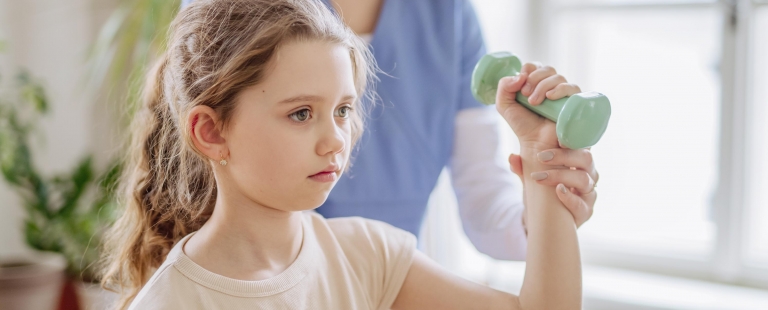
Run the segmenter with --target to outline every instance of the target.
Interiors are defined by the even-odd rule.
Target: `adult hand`
[[[561,183],[570,190],[567,192],[557,191],[557,196],[573,216],[577,227],[581,225],[591,218],[597,195],[595,185],[599,179],[599,174],[594,166],[591,152],[587,149],[575,150],[558,148],[546,150],[539,153],[537,157],[540,163],[552,166],[552,169],[534,173],[534,174],[543,173],[543,178],[535,181],[546,185],[555,186]],[[511,170],[523,180],[522,171],[522,158],[516,154],[510,154],[509,159]],[[522,218],[525,225],[526,219],[525,211]]]

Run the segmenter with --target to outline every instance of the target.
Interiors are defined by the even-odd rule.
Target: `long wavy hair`
[[[173,245],[184,236],[199,229],[210,218],[217,196],[216,184],[210,161],[192,145],[189,134],[191,126],[185,121],[190,110],[197,105],[208,105],[219,115],[223,127],[227,125],[235,108],[235,99],[239,92],[262,81],[268,69],[268,64],[282,44],[299,40],[319,40],[347,47],[352,61],[355,87],[359,98],[372,98],[366,87],[374,78],[375,64],[365,43],[340,21],[324,4],[317,0],[197,0],[181,11],[171,24],[168,37],[168,48],[149,72],[143,91],[143,103],[131,126],[125,173],[121,178],[120,202],[122,214],[106,236],[102,275],[102,286],[121,295],[116,308],[125,309],[163,261]],[[360,100],[350,119],[353,145],[362,136],[365,107],[362,103],[370,100]]]

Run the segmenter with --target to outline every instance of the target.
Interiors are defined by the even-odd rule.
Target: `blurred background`
[[[539,61],[553,66],[584,90],[600,91],[611,98],[613,111],[608,131],[592,151],[601,179],[594,216],[579,229],[584,266],[585,309],[768,309],[768,200],[762,195],[768,188],[768,0],[473,0],[490,51],[512,51],[526,61]],[[69,279],[65,303],[97,309],[110,296],[89,284],[98,236],[111,221],[111,178],[121,167],[114,159],[121,145],[120,135],[131,115],[118,107],[130,106],[144,68],[163,48],[162,36],[180,1],[160,0],[0,0],[0,101],[5,105],[0,123],[0,160],[5,178],[0,183],[0,260],[8,262],[35,249],[62,253],[64,257],[43,258],[45,266],[66,268]],[[448,174],[444,172],[431,198],[422,234],[422,249],[442,265],[468,279],[511,292],[518,292],[525,263],[496,261],[476,251],[463,233]],[[516,151],[517,143],[508,128],[501,128],[509,151]],[[0,297],[13,291],[0,282]]]

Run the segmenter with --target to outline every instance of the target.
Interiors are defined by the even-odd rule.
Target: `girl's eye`
[[[340,107],[337,111],[337,115],[335,115],[339,117],[348,118],[349,116],[349,114],[352,109],[351,107],[347,106],[342,106],[344,107]]]
[[[309,109],[303,109],[298,111],[297,111],[289,115],[289,117],[295,121],[299,122],[303,122],[309,119],[310,115],[310,113]]]

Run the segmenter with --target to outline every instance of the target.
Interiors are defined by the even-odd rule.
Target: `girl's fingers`
[[[510,76],[504,77],[499,80],[498,89],[502,90],[504,94],[514,100],[514,94],[520,91],[527,79],[527,74],[520,74],[516,76]]]
[[[564,97],[573,95],[582,92],[579,86],[575,84],[567,83],[561,83],[556,86],[552,89],[546,92],[546,98],[552,100],[556,100]]]
[[[582,196],[579,196],[568,189],[566,185],[562,184],[558,184],[556,188],[557,195],[559,199],[569,211],[573,215],[576,226],[579,227],[591,217],[594,209],[588,206],[592,205],[586,201]]]
[[[586,171],[596,183],[599,179],[599,175],[595,168],[591,151],[588,149],[564,149],[551,149],[540,152],[536,155],[539,161],[548,165],[556,166],[575,167],[576,169]]]
[[[534,129],[538,128],[546,119],[536,114],[516,101],[516,93],[523,82],[527,77],[527,73],[522,73],[513,77],[507,77],[500,79],[498,86],[498,90],[496,94],[496,109],[519,138],[529,137]]]
[[[558,74],[554,74],[546,77],[537,84],[533,92],[529,98],[528,97],[528,102],[532,105],[537,105],[543,102],[545,98],[549,91],[553,90],[559,85],[566,85],[567,80],[563,76]]]
[[[529,74],[535,71],[539,68],[543,66],[543,65],[537,62],[533,62],[529,63],[524,63],[521,69],[520,74]]]
[[[544,66],[540,67],[534,71],[530,72],[526,83],[522,89],[522,94],[529,97],[532,95],[537,85],[547,77],[557,74],[554,68],[550,66]]]
[[[555,186],[561,183],[567,186],[567,187],[576,189],[579,195],[583,195],[588,194],[594,191],[594,181],[586,171],[580,170],[558,169],[549,170],[531,173],[531,177],[538,183],[551,186]]]

